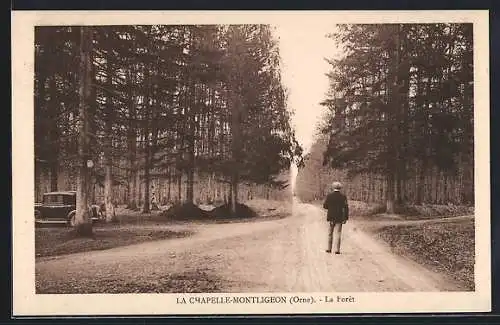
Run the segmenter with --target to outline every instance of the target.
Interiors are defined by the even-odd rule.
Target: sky
[[[317,124],[324,111],[320,104],[325,98],[329,83],[326,73],[331,69],[325,58],[332,58],[339,55],[339,51],[333,40],[325,36],[335,30],[335,25],[331,18],[318,16],[313,20],[309,20],[305,23],[298,21],[292,21],[275,25],[282,62],[282,74],[283,82],[289,92],[288,105],[294,112],[292,123],[295,130],[297,139],[306,152],[310,149],[317,131]],[[292,171],[292,184],[294,183],[297,171],[293,166]]]

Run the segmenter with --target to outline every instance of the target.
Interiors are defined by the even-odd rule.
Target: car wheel
[[[73,212],[69,214],[68,222],[69,226],[74,227],[76,223],[76,214],[77,213]]]

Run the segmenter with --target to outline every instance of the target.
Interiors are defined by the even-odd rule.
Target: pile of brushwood
[[[236,213],[231,213],[231,206],[229,203],[214,208],[208,211],[204,210],[192,203],[186,203],[182,204],[177,204],[162,212],[161,215],[169,219],[182,221],[201,220],[217,220],[240,219],[245,219],[254,218],[258,216],[256,212],[246,205],[239,203],[236,207]]]

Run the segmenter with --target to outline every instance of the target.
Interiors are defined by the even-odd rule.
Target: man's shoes
[[[327,250],[324,252],[328,253],[331,253],[331,250]]]
[[[335,254],[340,254],[340,252],[338,251],[336,251]]]

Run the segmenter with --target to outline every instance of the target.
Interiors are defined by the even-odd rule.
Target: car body
[[[42,203],[35,203],[35,221],[56,222],[64,222],[70,225],[74,225],[76,212],[76,191],[58,191],[54,192],[44,193]],[[97,205],[92,205],[90,208],[92,221],[100,221],[103,219],[103,215]]]

